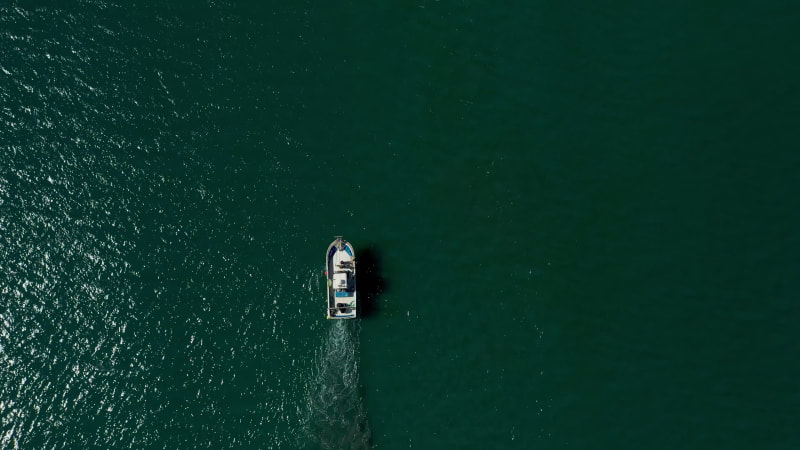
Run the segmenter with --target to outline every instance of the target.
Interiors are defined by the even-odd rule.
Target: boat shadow
[[[381,268],[381,258],[380,253],[376,247],[368,246],[360,250],[357,250],[356,257],[358,272],[357,276],[359,301],[359,315],[363,318],[367,318],[372,317],[378,314],[380,307],[379,300],[381,295],[388,289],[388,282],[383,278]]]

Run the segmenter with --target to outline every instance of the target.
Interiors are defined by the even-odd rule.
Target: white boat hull
[[[338,236],[329,246],[326,253],[327,302],[327,319],[353,319],[357,317],[356,269],[355,252],[352,245]]]

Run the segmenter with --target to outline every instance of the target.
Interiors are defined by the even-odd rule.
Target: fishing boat
[[[357,317],[356,269],[355,253],[352,245],[340,236],[336,236],[336,238],[329,246],[326,253],[327,301],[327,319],[352,319]]]

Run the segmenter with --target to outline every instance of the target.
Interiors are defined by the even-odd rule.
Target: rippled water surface
[[[796,331],[800,241],[796,128],[800,66],[793,57],[800,10],[792,2],[652,5],[435,2],[330,5],[235,1],[119,3],[89,0],[76,2],[6,2],[0,6],[0,449],[179,448],[797,448],[799,409]],[[325,321],[323,255],[333,235],[343,235],[356,246],[364,318],[350,323]]]
[[[270,208],[293,205],[290,193],[293,186],[262,140],[275,134],[276,122],[267,134],[255,129],[229,140],[221,128],[241,105],[228,95],[243,88],[225,61],[243,36],[232,37],[219,47],[219,38],[247,20],[240,17],[176,16],[177,10],[124,10],[113,4],[88,3],[79,8],[6,6],[1,10],[3,151],[0,155],[0,223],[3,269],[0,356],[3,362],[0,408],[2,415],[2,446],[11,448],[156,447],[170,448],[277,447],[294,440],[305,407],[303,392],[313,366],[314,337],[322,323],[306,320],[319,293],[315,263],[296,259],[288,250],[287,239],[296,231],[290,222],[273,219]],[[258,165],[235,155],[234,147],[258,147]],[[256,70],[267,64],[254,56],[239,62]]]

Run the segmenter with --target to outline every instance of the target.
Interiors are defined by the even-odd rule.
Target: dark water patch
[[[368,246],[357,251],[358,277],[359,313],[361,318],[368,318],[376,316],[380,310],[379,300],[381,295],[388,289],[388,281],[383,277],[382,266],[382,259],[381,254],[378,248],[373,246]]]

